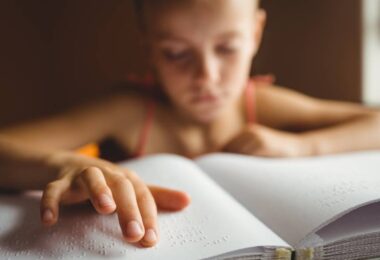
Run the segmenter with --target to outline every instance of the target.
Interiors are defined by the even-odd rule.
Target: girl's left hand
[[[251,124],[242,132],[226,144],[223,148],[224,152],[236,153],[250,155],[268,157],[297,157],[306,155],[305,151],[305,147],[299,135],[281,131],[257,124]]]

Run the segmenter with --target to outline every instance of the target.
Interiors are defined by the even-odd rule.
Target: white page
[[[8,196],[0,195],[0,259],[86,259],[102,258],[117,259],[200,259],[247,247],[272,245],[286,247],[288,245],[256,219],[195,166],[192,162],[176,156],[169,156],[161,155],[123,164],[136,172],[149,183],[163,185],[184,190],[190,194],[192,202],[188,208],[179,213],[161,212],[159,216],[161,242],[153,248],[145,249],[136,247],[123,242],[116,215],[104,216],[97,215],[90,206],[83,208],[84,205],[62,209],[62,215],[57,225],[50,229],[43,229],[39,222],[39,195],[32,197]]]
[[[228,191],[268,226],[290,244],[298,247],[301,240],[342,213],[358,206],[380,198],[380,152],[373,151],[321,157],[290,159],[270,159],[228,154],[218,154],[197,158],[197,164],[227,191]]]

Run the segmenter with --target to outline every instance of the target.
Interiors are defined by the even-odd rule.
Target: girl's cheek
[[[157,70],[159,72],[159,76],[162,82],[165,86],[171,93],[183,91],[184,87],[188,85],[189,74],[180,69],[172,66],[167,66],[163,65],[162,67]]]
[[[185,87],[191,85],[190,82],[191,84],[192,73],[188,69],[179,67],[175,67],[169,66],[162,70],[162,78],[164,78],[167,85],[174,86],[172,87],[182,91],[187,88]]]
[[[231,59],[226,62],[224,62],[222,68],[221,66],[221,71],[220,73],[221,77],[225,80],[230,80],[234,81],[236,77],[239,77],[244,66],[242,66],[242,63],[237,59]]]

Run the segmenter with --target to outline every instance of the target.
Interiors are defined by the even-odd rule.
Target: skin
[[[254,125],[247,125],[244,104],[244,91],[249,74],[250,66],[259,46],[266,19],[265,12],[255,8],[254,1],[242,0],[191,0],[185,1],[166,1],[167,5],[154,4],[145,6],[146,17],[144,35],[146,46],[156,78],[168,98],[168,102],[157,101],[155,115],[146,150],[146,154],[163,153],[173,153],[191,157],[220,150],[257,156],[280,157],[308,156],[359,150],[380,148],[380,112],[356,104],[318,100],[278,86],[256,86],[255,110],[257,121]],[[189,205],[189,197],[182,192],[147,186],[132,172],[105,161],[76,154],[73,150],[87,143],[100,140],[111,135],[128,151],[134,151],[144,121],[147,101],[143,95],[127,94],[110,96],[76,108],[61,114],[1,130],[0,135],[0,187],[24,190],[37,188],[45,189],[41,204],[42,222],[52,226],[58,219],[59,204],[72,203],[90,200],[100,214],[109,214],[116,210],[124,236],[129,243],[138,241],[145,246],[152,246],[158,242],[157,207],[179,210]],[[142,227],[141,234],[133,234],[128,224],[136,220]],[[156,239],[150,239],[147,230],[155,231]],[[111,199],[102,206],[100,202],[104,195]]]

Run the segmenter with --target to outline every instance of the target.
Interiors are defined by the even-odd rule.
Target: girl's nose
[[[195,75],[197,80],[200,85],[213,85],[220,80],[219,65],[217,59],[213,57],[210,55],[204,55],[201,57],[199,57]]]

